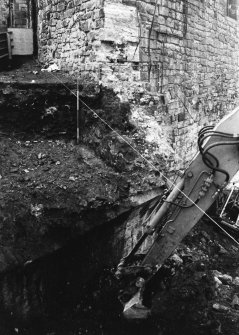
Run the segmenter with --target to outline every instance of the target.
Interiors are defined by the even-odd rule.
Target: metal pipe
[[[224,205],[223,208],[219,217],[222,218],[223,214],[230,199],[235,187],[233,186],[230,192]]]
[[[170,193],[165,201],[154,216],[151,222],[147,225],[147,229],[153,231],[159,222],[167,212],[170,206],[171,206],[171,202],[172,202],[175,200],[182,189],[183,188],[185,179],[184,178],[180,178],[179,182],[177,184],[173,189],[171,193]]]
[[[12,60],[12,42],[11,44],[12,38],[12,32],[7,32],[7,36],[8,50],[9,60]]]
[[[79,82],[77,77],[77,144],[79,144],[79,136],[80,138],[79,129]]]

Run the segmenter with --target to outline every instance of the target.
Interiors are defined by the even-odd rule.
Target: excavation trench
[[[142,134],[130,121],[130,105],[123,102],[111,91],[91,85],[81,87],[81,99],[110,124],[117,133],[100,122],[91,111],[82,103],[81,145],[75,144],[76,104],[75,96],[61,84],[32,81],[9,81],[7,76],[0,86],[0,281],[1,334],[49,335],[72,334],[113,335],[149,334],[175,335],[224,334],[237,335],[239,330],[239,313],[235,298],[239,292],[239,267],[238,248],[210,224],[204,220],[195,227],[180,245],[173,256],[151,283],[147,299],[151,301],[152,317],[143,324],[129,323],[122,319],[122,307],[117,297],[122,284],[114,276],[116,267],[123,253],[130,251],[143,232],[142,222],[148,210],[159,198],[164,186],[157,173],[151,170],[117,134],[121,134],[141,152],[147,146]],[[166,170],[165,160],[161,156],[154,163],[160,171]],[[65,81],[66,85],[74,91],[76,85]]]
[[[126,219],[132,210],[141,203],[153,198],[162,192],[162,182],[154,172],[149,172],[147,167],[138,161],[135,153],[106,126],[97,120],[92,112],[84,104],[93,109],[121,134],[131,140],[130,135],[136,131],[128,120],[129,104],[121,103],[112,91],[99,89],[89,84],[87,87],[80,86],[81,106],[81,145],[75,144],[76,122],[76,98],[69,89],[75,93],[75,84],[66,81],[65,85],[48,82],[34,82],[27,80],[5,80],[0,83],[0,206],[1,210],[0,241],[0,304],[2,319],[0,332],[6,334],[41,334],[50,333],[69,334],[74,332],[84,334],[113,334],[132,334],[132,326],[127,324],[121,318],[122,307],[118,299],[119,283],[116,279],[114,273],[127,242],[129,249],[133,242],[130,227]],[[136,219],[132,224],[135,228],[135,239],[141,232],[139,213],[137,209]],[[143,141],[137,145],[144,147]]]
[[[118,299],[119,290],[123,287],[115,276],[116,267],[122,257],[126,242],[129,218],[135,229],[140,233],[138,218],[146,211],[141,207],[133,213],[125,213],[115,220],[95,228],[81,236],[71,240],[67,245],[52,253],[1,274],[0,285],[1,308],[3,317],[0,331],[6,335],[17,329],[20,334],[47,334],[52,332],[58,334],[74,334],[78,331],[82,334],[144,334],[145,329],[150,329],[152,334],[157,334],[157,328],[155,324],[149,321],[140,324],[136,323],[131,324],[122,318],[122,306]]]
[[[234,246],[228,244],[228,239],[206,222],[201,222],[183,241],[173,256],[151,282],[146,295],[146,302],[150,303],[152,314],[148,320],[139,322],[128,322],[122,316],[122,306],[118,299],[119,292],[123,283],[115,278],[116,267],[125,249],[130,248],[140,236],[142,229],[141,225],[142,219],[147,212],[147,208],[153,207],[156,201],[152,201],[120,216],[115,220],[99,226],[84,234],[73,239],[63,247],[51,253],[1,274],[0,283],[1,319],[0,332],[7,335],[16,333],[29,335],[34,334],[112,334],[124,335],[137,334],[186,334],[217,334],[219,329],[223,329],[222,334],[237,334],[239,317],[237,305],[232,305],[233,300],[238,293],[238,249]],[[220,276],[222,282],[218,288],[215,276]]]

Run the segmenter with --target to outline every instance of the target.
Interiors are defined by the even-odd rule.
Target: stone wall
[[[103,87],[112,88],[120,101],[129,103],[131,108],[130,122],[137,130],[135,137],[143,137],[148,147],[143,153],[153,162],[156,155],[161,155],[172,169],[180,170],[195,153],[197,132],[202,126],[217,122],[226,113],[234,108],[238,103],[238,21],[227,16],[227,0],[199,0],[136,0],[104,0],[70,1],[58,0],[45,2],[39,0],[39,57],[44,63],[56,62],[61,69],[83,78],[91,78]]]
[[[9,12],[8,1],[6,0],[0,0],[0,31],[3,30],[5,30],[7,27],[7,18],[9,14]]]
[[[141,58],[146,64],[143,73],[143,79],[148,78],[151,92],[155,90],[162,93],[163,101],[152,108],[157,123],[168,129],[168,139],[173,149],[174,156],[178,161],[177,169],[181,167],[183,162],[189,160],[195,152],[196,139],[199,128],[209,123],[216,123],[228,111],[234,108],[238,103],[238,21],[227,17],[227,1],[223,0],[219,1],[166,1],[162,0],[160,6],[139,1],[138,6],[142,21],[141,38]],[[171,165],[174,166],[174,159]],[[150,34],[150,44],[148,38]]]
[[[93,63],[92,49],[96,43],[95,34],[104,24],[103,0],[91,0],[82,2],[81,0],[73,1],[56,0],[54,1],[38,1],[39,15],[39,37],[40,59],[46,62],[56,61],[62,70],[68,71],[72,74],[76,71],[82,71],[89,62],[89,67],[95,72],[98,70],[92,64]]]

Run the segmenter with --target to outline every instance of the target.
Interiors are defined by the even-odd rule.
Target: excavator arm
[[[129,318],[142,318],[147,317],[149,310],[143,306],[142,302],[144,289],[146,283],[160,268],[178,246],[182,240],[196,224],[214,202],[229,182],[239,169],[239,107],[221,120],[216,127],[210,126],[206,126],[199,132],[198,139],[199,152],[184,173],[171,192],[163,197],[160,204],[151,219],[147,224],[144,234],[136,244],[130,254],[123,258],[118,266],[116,275],[120,278],[126,278],[133,271],[139,275],[135,281],[136,292],[128,301],[124,302],[124,315]],[[136,266],[132,266],[132,261],[137,251],[150,235],[153,236],[154,241],[148,251],[137,262]]]

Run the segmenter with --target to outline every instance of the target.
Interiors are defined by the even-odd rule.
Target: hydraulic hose
[[[202,156],[203,161],[205,164],[207,166],[215,172],[216,171],[224,174],[225,176],[225,181],[228,182],[230,178],[230,177],[229,173],[225,170],[219,168],[219,160],[213,154],[208,151],[211,149],[217,146],[226,145],[239,144],[239,137],[235,137],[233,134],[221,132],[219,131],[213,131],[213,126],[205,126],[199,133],[198,140],[198,144],[199,150]],[[231,141],[225,141],[217,142],[212,144],[207,147],[203,148],[203,144],[207,138],[212,137],[214,136],[217,137],[221,137],[229,139],[231,139]]]

